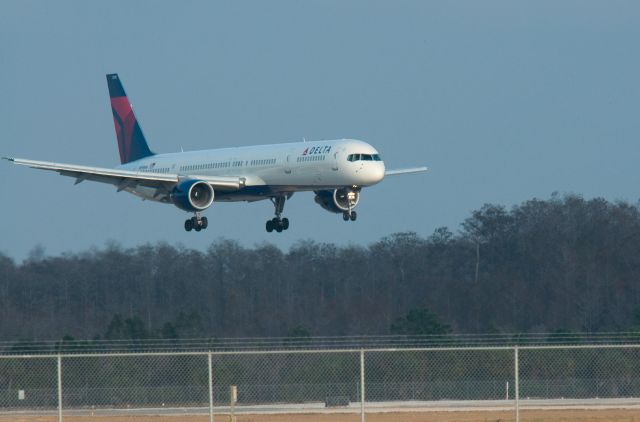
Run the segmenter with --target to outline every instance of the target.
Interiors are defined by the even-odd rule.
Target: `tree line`
[[[112,244],[100,249],[49,257],[36,250],[29,258],[19,263],[0,253],[0,340],[77,338],[94,339],[352,335],[369,334],[514,333],[568,331],[606,332],[635,330],[640,322],[640,207],[636,204],[584,198],[576,195],[554,195],[548,199],[529,200],[510,208],[490,203],[475,211],[454,231],[443,226],[425,238],[412,233],[397,233],[365,246],[300,241],[286,252],[268,243],[247,248],[232,240],[216,240],[205,252],[163,243],[127,248]]]

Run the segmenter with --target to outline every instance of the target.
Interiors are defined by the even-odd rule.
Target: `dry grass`
[[[371,422],[503,422],[514,421],[514,412],[482,411],[456,411],[454,412],[431,412],[371,413],[366,415],[366,421]],[[521,411],[521,422],[640,422],[640,410],[551,410],[545,411],[538,410],[534,411]],[[237,416],[237,422],[360,422],[360,414],[280,414],[278,415],[243,415]],[[179,415],[166,416],[64,416],[64,422],[209,422],[208,415],[191,416]],[[0,422],[57,422],[57,418],[53,416],[6,416],[0,415]],[[229,415],[215,415],[215,422],[229,422]]]

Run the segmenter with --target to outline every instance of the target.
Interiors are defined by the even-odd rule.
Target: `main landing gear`
[[[279,233],[289,228],[289,222],[288,218],[280,218],[283,211],[286,198],[285,196],[278,196],[270,198],[275,208],[275,213],[276,217],[266,222],[266,231],[270,233],[274,231],[274,230]]]
[[[289,222],[288,218],[274,218],[272,219],[267,221],[266,224],[266,231],[269,232],[275,231],[279,233],[283,231],[283,230],[287,230],[289,226]]]
[[[195,216],[185,221],[184,226],[185,230],[189,232],[192,230],[198,232],[207,228],[208,226],[208,221],[207,217],[200,216],[197,212]]]
[[[356,221],[357,217],[357,215],[356,211],[344,211],[343,214],[343,220],[346,221]]]

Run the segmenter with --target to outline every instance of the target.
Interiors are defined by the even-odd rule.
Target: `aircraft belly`
[[[308,167],[304,169],[293,167],[289,174],[279,170],[261,174],[260,175],[262,182],[260,186],[246,187],[256,189],[263,188],[260,195],[266,195],[276,193],[280,191],[292,192],[299,191],[311,191],[321,189],[330,189],[355,184],[355,181],[342,171],[338,171],[320,166],[313,168]],[[231,195],[236,196],[236,194]]]

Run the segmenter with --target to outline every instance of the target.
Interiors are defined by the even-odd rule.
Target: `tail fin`
[[[117,74],[106,75],[118,144],[120,159],[121,163],[123,164],[149,156],[154,155],[150,150],[122,85]]]

